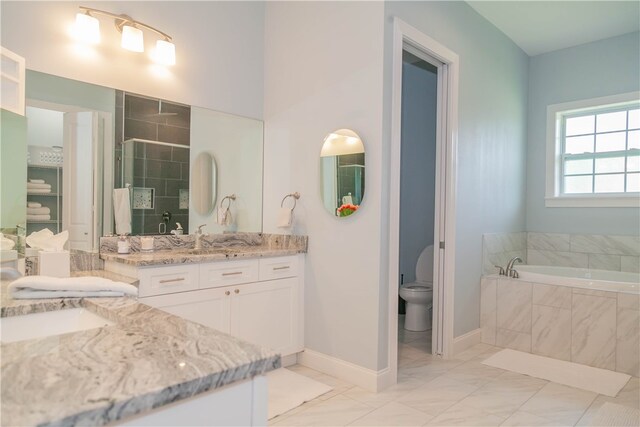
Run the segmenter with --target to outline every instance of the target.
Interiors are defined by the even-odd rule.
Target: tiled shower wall
[[[175,228],[175,223],[180,222],[185,230],[188,230],[189,211],[180,204],[180,190],[189,194],[189,149],[183,148],[135,142],[134,150],[133,186],[139,188],[154,188],[154,209],[132,209],[132,234],[158,234],[158,226],[162,221],[162,214],[165,210],[171,213],[172,217],[166,231],[168,233]],[[135,138],[172,143],[186,146],[190,145],[190,106],[130,94],[116,91],[116,160],[116,187],[122,187],[122,166],[123,158],[120,141]]]
[[[526,232],[514,233],[492,233],[483,235],[483,274],[489,274],[498,272],[494,265],[505,266],[508,260],[519,255],[527,264],[575,267],[630,272],[640,272],[640,236],[619,236]]]

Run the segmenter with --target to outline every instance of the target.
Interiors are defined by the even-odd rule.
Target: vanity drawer
[[[254,259],[246,260],[225,261],[202,264],[200,266],[200,288],[210,288],[226,286],[247,283],[258,281],[258,262]]]
[[[169,266],[146,268],[140,268],[139,273],[140,284],[139,287],[139,296],[143,297],[181,292],[198,289],[199,281],[199,272],[198,265],[181,265],[177,266]]]
[[[284,257],[263,258],[259,260],[260,271],[259,281],[277,279],[281,278],[294,277],[298,275],[298,256],[286,256]]]

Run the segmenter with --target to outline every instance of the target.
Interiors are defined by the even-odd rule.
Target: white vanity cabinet
[[[304,254],[281,257],[213,262],[198,264],[182,264],[178,266],[164,266],[142,267],[138,269],[140,302],[163,310],[173,314],[232,335],[252,343],[270,348],[286,356],[303,350],[303,272]]]

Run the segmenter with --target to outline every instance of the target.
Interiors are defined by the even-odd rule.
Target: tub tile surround
[[[496,273],[495,265],[505,266],[509,260],[515,256],[520,256],[527,264],[538,265],[560,266],[629,272],[640,272],[640,236],[620,236],[577,234],[530,232],[515,232],[511,233],[488,233],[483,235],[483,274],[490,274]]]
[[[491,275],[481,278],[481,339],[484,343],[592,366],[621,372],[636,376],[640,376],[640,296],[628,294],[575,288],[535,283]]]

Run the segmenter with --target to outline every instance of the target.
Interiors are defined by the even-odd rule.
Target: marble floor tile
[[[454,404],[475,391],[478,387],[443,377],[438,377],[399,399],[398,402],[423,412],[430,415],[435,416],[445,411]]]
[[[372,411],[373,409],[368,406],[342,395],[339,395],[308,408],[272,424],[278,426],[345,426]]]
[[[554,383],[550,383],[546,385],[525,403],[519,410],[550,419],[562,424],[574,425],[583,415],[587,409],[595,399],[597,395],[594,393]]]
[[[629,381],[618,394],[616,397],[612,397],[601,395],[598,396],[591,405],[577,424],[579,426],[590,426],[593,419],[602,405],[607,402],[616,403],[614,404],[640,409],[640,379],[636,377],[629,380]]]
[[[544,356],[568,361],[571,360],[571,310],[539,305],[534,305],[532,311],[532,325],[531,348],[532,353]]]
[[[480,426],[484,427],[497,426],[501,425],[506,419],[488,413],[473,407],[466,406],[461,402],[456,404],[427,423],[428,426]]]
[[[578,294],[574,292],[572,307],[572,336],[571,361],[599,368],[615,370],[615,354],[616,340],[615,336],[616,326],[616,299],[600,296]]]
[[[476,361],[468,361],[446,372],[443,376],[464,383],[479,387],[496,378],[505,372],[504,370],[484,365],[480,362]]]
[[[422,426],[434,417],[397,402],[390,402],[356,420],[348,425],[359,426]]]
[[[436,356],[426,359],[417,360],[400,368],[398,372],[399,377],[408,378],[410,377],[425,382],[431,381],[437,377],[463,363],[461,360],[451,359],[445,360]]]
[[[501,426],[505,426],[514,427],[519,426],[526,427],[543,426],[564,427],[562,424],[557,422],[558,421],[548,419],[540,416],[531,414],[523,411],[518,411],[514,413],[501,424]],[[573,424],[566,424],[567,427]]]
[[[501,350],[500,348],[484,343],[480,343],[462,352],[455,355],[454,358],[458,360],[468,361],[473,360],[479,361],[483,360],[487,358],[493,354]]]
[[[344,395],[369,406],[376,408],[381,406],[391,401],[397,400],[423,385],[424,385],[424,382],[411,378],[397,382],[397,384],[377,393],[368,391],[358,387],[354,387],[344,392]]]

